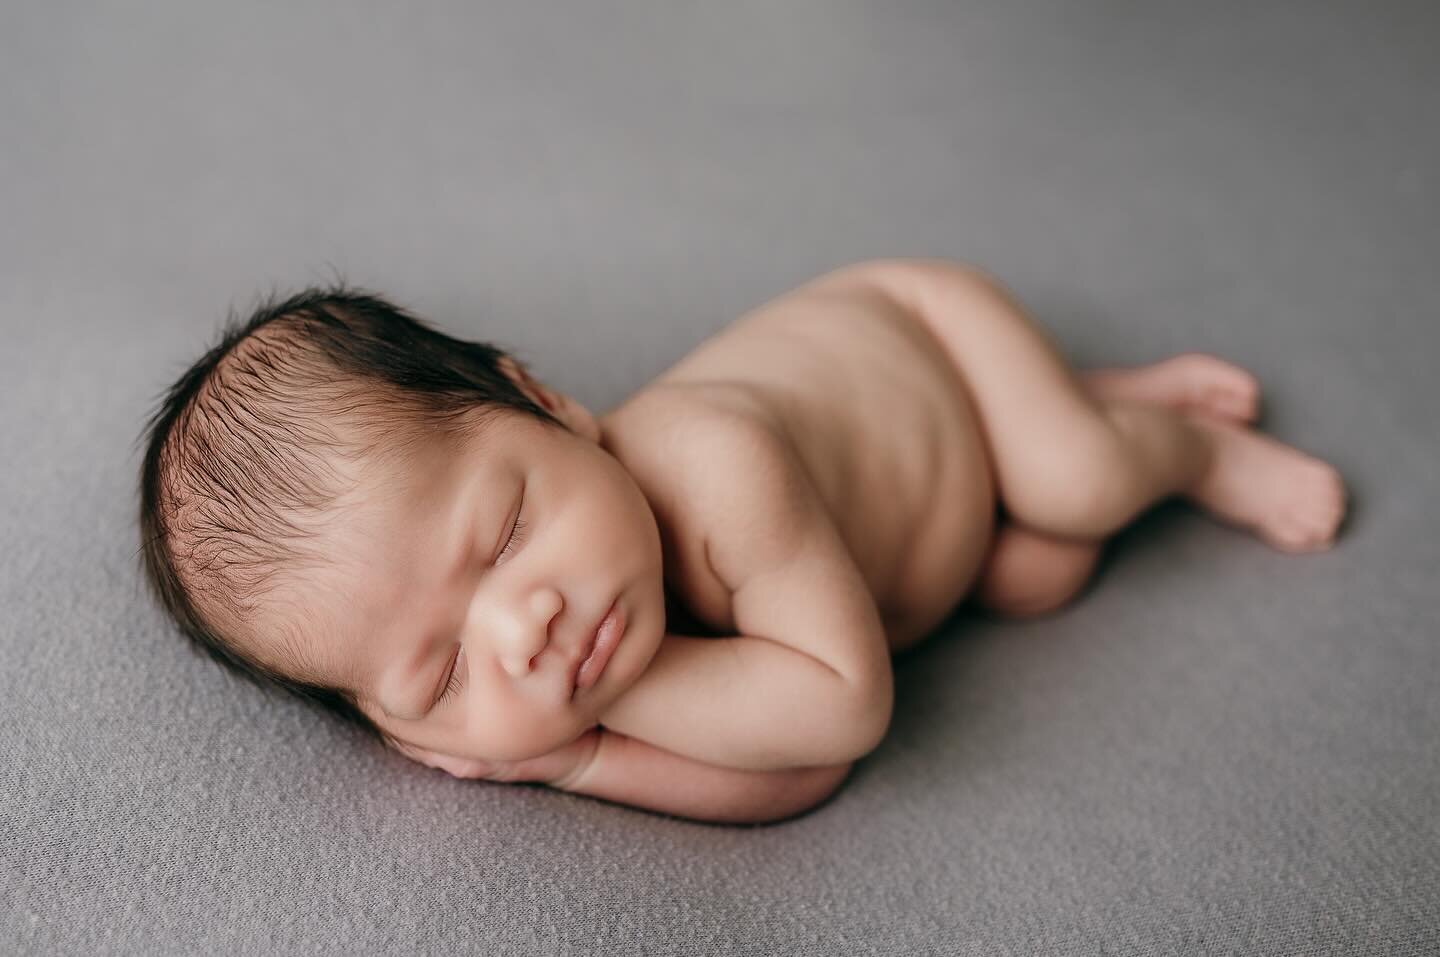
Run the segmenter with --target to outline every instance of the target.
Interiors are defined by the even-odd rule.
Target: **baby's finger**
[[[410,759],[429,767],[444,771],[454,777],[464,779],[479,779],[504,780],[505,767],[499,764],[475,759],[461,758],[428,750],[403,742],[391,742],[395,748]]]
[[[454,777],[462,779],[481,779],[499,781],[504,781],[508,779],[504,766],[482,761],[471,759],[450,758],[434,765]]]

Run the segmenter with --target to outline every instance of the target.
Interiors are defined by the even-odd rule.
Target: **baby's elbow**
[[[876,749],[886,736],[892,721],[894,706],[894,683],[893,672],[887,667],[870,682],[857,697],[858,703],[851,719],[847,722],[848,732],[844,753],[840,760],[851,762],[858,760]]]
[[[871,753],[881,744],[888,733],[893,713],[893,706],[887,704],[882,711],[878,709],[871,714],[868,720],[862,723],[862,730],[852,760],[858,760]]]
[[[810,706],[812,720],[800,734],[786,733],[784,746],[767,753],[763,762],[748,765],[755,770],[781,770],[785,768],[847,765],[864,757],[879,745],[888,732],[893,712],[893,678],[887,673],[883,680],[877,680],[862,687],[847,683],[822,704],[817,703]]]

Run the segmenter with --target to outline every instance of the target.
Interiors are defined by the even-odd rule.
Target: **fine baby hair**
[[[340,281],[282,298],[273,292],[244,320],[231,312],[218,341],[165,392],[141,431],[145,449],[139,482],[140,562],[151,593],[198,650],[262,689],[277,688],[317,705],[382,740],[385,736],[357,707],[350,692],[306,679],[297,635],[282,624],[255,649],[256,609],[285,577],[327,558],[312,540],[346,508],[354,488],[363,483],[383,483],[423,439],[482,435],[497,414],[525,414],[556,428],[566,427],[546,409],[534,403],[501,369],[508,364],[523,373],[524,365],[503,348],[448,336],[383,298]]]

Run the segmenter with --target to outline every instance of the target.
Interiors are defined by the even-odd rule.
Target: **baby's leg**
[[[1079,595],[1091,578],[1105,543],[1060,539],[1030,530],[1001,516],[989,552],[967,600],[988,612],[1006,618],[1029,618],[1045,615],[1060,609]]]
[[[1090,580],[1105,542],[1060,539],[1031,530],[1002,515],[989,553],[970,596],[972,602],[990,613],[1009,618],[1025,618],[1050,614],[1072,601]],[[1132,398],[1187,412],[1202,412],[1241,423],[1253,421],[1258,412],[1260,393],[1258,381],[1248,371],[1211,355],[1188,353],[1141,367],[1094,369],[1080,373],[1081,384],[1091,396],[1102,399]]]
[[[1001,502],[1017,521],[1035,531],[1063,539],[1101,540],[1162,499],[1178,492],[1227,522],[1253,529],[1274,546],[1291,552],[1327,547],[1344,513],[1344,486],[1337,472],[1329,465],[1235,423],[1139,401],[1091,397],[1045,333],[996,285],[958,266],[944,272],[918,296],[928,322],[963,375],[978,408],[995,465]]]

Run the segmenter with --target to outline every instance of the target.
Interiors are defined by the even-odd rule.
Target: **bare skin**
[[[1078,374],[1088,393],[1100,400],[1142,402],[1174,410],[1220,427],[1223,436],[1253,434],[1242,429],[1258,418],[1261,393],[1259,382],[1249,371],[1213,355],[1188,353],[1147,365],[1086,370]],[[1063,608],[1081,592],[1091,576],[1106,542],[1069,540],[1040,533],[1007,519],[999,527],[970,601],[990,613],[1007,618],[1025,618],[1049,614]],[[566,787],[593,753],[599,737],[593,730],[567,748],[523,762],[479,762],[429,755],[426,762],[461,777],[486,776],[493,780],[514,781],[540,780]],[[1216,456],[1211,469],[1232,468],[1219,494],[1227,508],[1244,508],[1244,502],[1231,506],[1232,489],[1258,479],[1252,472],[1278,469],[1284,479],[1295,451],[1280,445],[1281,456]],[[1318,547],[1326,547],[1328,540],[1322,538]]]
[[[656,383],[698,391],[720,382],[744,387],[722,395],[726,407],[749,407],[778,422],[808,482],[813,482],[882,611],[892,653],[912,647],[967,598],[1002,613],[1037,613],[1060,606],[1083,584],[1105,539],[1162,499],[1179,494],[1226,524],[1250,531],[1272,546],[1293,554],[1328,547],[1345,512],[1345,484],[1331,465],[1252,429],[1261,392],[1253,374],[1218,357],[1189,353],[1136,369],[1073,370],[1047,334],[995,283],[963,265],[942,260],[887,260],[842,267],[753,310],[663,374]],[[677,591],[721,634],[732,627],[723,591],[677,567]],[[645,419],[620,411],[621,432],[639,432]]]
[[[1187,353],[1144,366],[1081,371],[1080,379],[1087,392],[1098,400],[1149,403],[1183,413],[1191,423],[1204,429],[1219,449],[1194,494],[1201,504],[1236,524],[1251,528],[1279,549],[1296,553],[1329,548],[1336,519],[1343,508],[1343,488],[1335,482],[1327,464],[1247,428],[1258,419],[1261,387],[1254,374],[1221,358],[1201,353]],[[971,602],[1000,617],[1019,618],[1048,614],[1061,608],[1084,589],[1105,543],[1061,539],[1006,521],[1000,528]]]
[[[564,410],[577,435],[590,436],[623,466],[653,509],[663,545],[665,584],[710,633],[703,640],[665,632],[649,665],[608,698],[595,729],[551,754],[511,763],[418,751],[411,755],[462,776],[538,781],[611,800],[713,819],[769,819],[778,807],[800,810],[829,795],[890,716],[888,655],[918,644],[963,600],[1008,616],[1045,614],[1073,599],[1090,576],[1107,538],[1172,494],[1288,553],[1312,552],[1330,546],[1345,512],[1345,484],[1331,465],[1253,430],[1261,392],[1253,374],[1218,357],[1189,353],[1139,368],[1073,371],[1044,332],[995,284],[972,269],[941,260],[876,260],[829,273],[749,312],[705,342],[617,409],[595,420],[575,402],[527,380],[541,401]],[[859,730],[814,741],[789,718],[825,716],[828,730],[852,721]],[[664,628],[665,613],[636,607],[653,628]],[[472,639],[476,657],[491,652],[479,632]]]

